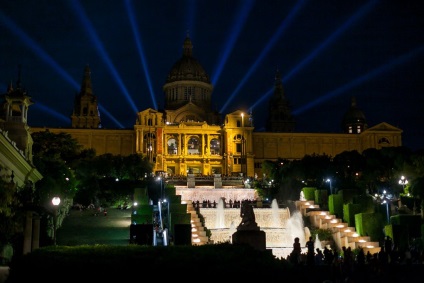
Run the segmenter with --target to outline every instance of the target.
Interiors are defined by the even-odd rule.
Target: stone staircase
[[[196,210],[194,208],[191,200],[185,200],[182,202],[187,204],[187,212],[191,214],[191,218],[192,238],[192,245],[203,245],[208,243],[209,239],[207,235],[206,236],[206,231],[202,223],[201,222]]]
[[[361,236],[356,233],[355,227],[348,227],[348,223],[344,223],[342,219],[336,218],[336,215],[331,215],[329,211],[321,211],[319,205],[314,204],[314,201],[299,200],[295,202],[297,210],[301,211],[303,216],[309,217],[312,226],[321,229],[330,229],[332,232],[334,242],[340,251],[343,246],[347,247],[351,247],[352,250],[357,248],[362,247],[365,253],[370,252],[371,254],[378,253],[380,249],[378,242],[372,242],[368,236]]]

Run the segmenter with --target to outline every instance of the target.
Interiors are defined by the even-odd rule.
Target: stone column
[[[33,251],[39,248],[40,230],[40,217],[37,213],[36,215],[35,213],[33,223],[32,247],[32,251]]]
[[[24,231],[23,248],[23,254],[27,254],[27,253],[31,252],[32,236],[32,211],[27,211],[26,214]]]

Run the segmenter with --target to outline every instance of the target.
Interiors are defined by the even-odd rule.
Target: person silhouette
[[[314,242],[312,236],[310,236],[308,241],[306,242],[307,252],[307,263],[309,264],[313,264],[314,262],[314,257],[315,253]]]
[[[300,262],[301,248],[300,240],[297,236],[294,240],[293,246],[293,250],[291,254],[290,253],[290,258],[291,262],[296,264]]]

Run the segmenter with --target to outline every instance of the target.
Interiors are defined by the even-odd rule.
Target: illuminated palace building
[[[386,146],[401,146],[401,130],[384,122],[368,128],[365,116],[357,107],[354,98],[342,121],[344,133],[294,133],[295,123],[284,93],[281,76],[277,72],[273,96],[270,98],[266,132],[257,132],[254,127],[251,113],[239,110],[223,115],[212,109],[212,86],[209,76],[199,62],[192,54],[192,43],[188,35],[183,43],[183,55],[173,66],[163,87],[165,102],[163,111],[148,108],[137,113],[134,129],[101,129],[97,97],[93,94],[89,66],[85,67],[81,89],[75,99],[70,128],[31,128],[32,132],[48,130],[52,132],[67,132],[86,148],[94,148],[98,155],[109,153],[117,155],[142,154],[148,157],[154,164],[154,172],[165,172],[169,175],[185,175],[189,173],[206,175],[219,174],[227,175],[262,176],[261,165],[264,160],[291,159],[300,159],[309,154],[324,154],[334,156],[344,151],[356,150],[360,153],[369,148],[379,149]]]

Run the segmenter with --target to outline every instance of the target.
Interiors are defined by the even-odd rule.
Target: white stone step
[[[363,248],[374,248],[379,247],[379,243],[377,242],[351,242],[346,246],[350,246],[352,250],[362,247]]]

